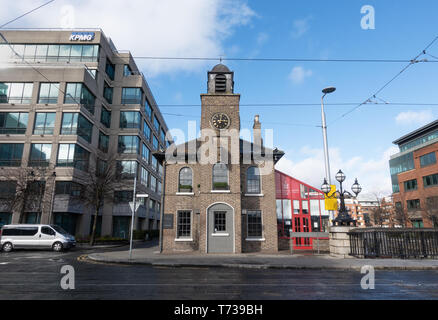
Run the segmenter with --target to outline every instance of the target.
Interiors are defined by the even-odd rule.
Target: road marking
[[[0,265],[6,265],[10,263],[8,262],[4,262],[0,263]]]

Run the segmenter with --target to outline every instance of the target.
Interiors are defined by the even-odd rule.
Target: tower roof
[[[216,72],[220,73],[231,72],[228,67],[223,64],[220,63],[213,67],[214,68],[210,71],[212,72]]]

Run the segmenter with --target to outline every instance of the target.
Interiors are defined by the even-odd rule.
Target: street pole
[[[326,118],[324,108],[324,98],[326,95],[326,93],[322,96],[321,101],[321,113],[322,121],[323,141],[324,147],[325,167],[325,176],[330,186],[331,184],[331,179],[329,159],[328,147],[327,134]],[[329,210],[330,223],[334,218],[334,214],[332,210]]]
[[[163,165],[163,175],[162,190],[161,203],[160,222],[159,242],[159,252],[162,253],[163,249],[163,233],[164,227],[163,229],[164,212],[165,208],[164,207],[165,200],[166,174],[166,161],[164,158]]]
[[[134,225],[135,214],[136,200],[136,194],[137,176],[137,172],[138,174],[137,167],[137,163],[136,166],[134,181],[133,200],[133,204],[131,222],[130,243],[129,256],[129,260],[131,260],[132,256],[132,250]]]

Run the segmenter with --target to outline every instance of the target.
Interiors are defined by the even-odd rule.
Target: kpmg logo
[[[69,41],[90,41],[94,40],[95,34],[94,32],[72,32],[70,36]]]

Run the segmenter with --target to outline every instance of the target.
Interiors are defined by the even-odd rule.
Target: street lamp
[[[322,120],[323,142],[324,146],[325,168],[325,173],[326,183],[328,180],[328,184],[331,185],[331,181],[330,168],[329,159],[328,148],[327,133],[326,118],[324,110],[324,97],[328,94],[332,93],[337,90],[336,89],[335,87],[327,87],[322,90],[323,95],[321,98],[321,116]],[[333,219],[333,212],[329,210],[330,218],[331,219]]]
[[[343,189],[342,184],[346,178],[345,174],[340,170],[336,175],[336,179],[340,184],[340,190],[335,192],[334,194],[329,196],[328,194],[332,189],[325,178],[321,188],[321,189],[325,194],[327,198],[339,198],[341,203],[340,202],[340,207],[338,215],[333,221],[333,225],[347,226],[351,225],[352,222],[355,227],[356,221],[351,218],[346,209],[345,204],[345,196],[354,197],[351,193]],[[356,178],[354,183],[351,188],[356,197],[362,191],[362,187],[359,184],[357,178]]]

